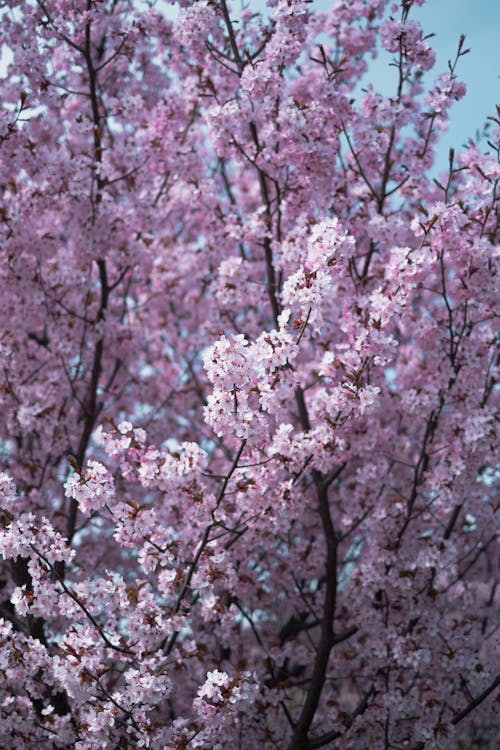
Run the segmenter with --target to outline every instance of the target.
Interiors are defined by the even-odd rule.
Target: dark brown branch
[[[191,581],[198,565],[200,559],[210,539],[210,535],[215,524],[215,520],[206,527],[201,540],[193,560],[190,565],[184,582],[173,609],[174,615],[179,612],[182,602],[190,586]],[[230,479],[237,467],[238,463],[246,444],[246,440],[244,438],[234,458],[231,466],[223,481],[217,497],[216,502],[211,514],[213,520],[216,509],[220,506],[225,493]],[[170,653],[178,637],[178,630],[171,635],[167,645],[167,640],[163,641],[161,648],[165,648],[166,654]]]
[[[64,580],[58,572],[55,565],[51,564],[47,557],[34,546],[31,543],[31,547],[34,552],[43,562],[54,577],[60,584],[63,590],[80,608],[95,628],[106,646],[120,653],[130,654],[130,649],[115,645],[109,639],[103,631],[99,624],[83,602],[79,598],[67,585]]]
[[[321,634],[314,661],[312,673],[305,701],[291,740],[288,746],[288,750],[302,750],[308,746],[307,735],[317,710],[325,681],[330,654],[335,642],[333,627],[337,596],[338,538],[333,525],[330,513],[327,488],[322,485],[321,477],[317,471],[313,471],[317,492],[319,507],[319,512],[325,537],[326,547],[326,587],[321,620]]]
[[[339,738],[343,736],[348,729],[352,726],[356,718],[363,713],[367,709],[370,697],[374,694],[373,685],[368,692],[363,698],[360,703],[349,717],[343,721],[345,730],[333,730],[317,738],[309,740],[307,746],[307,750],[314,750],[323,747]]]
[[[443,538],[448,541],[454,528],[459,515],[461,510],[463,506],[463,503],[458,503],[455,507],[452,513],[449,521],[444,533]]]
[[[451,724],[455,725],[462,721],[465,718],[487,698],[500,684],[500,674],[493,681],[488,688],[485,689],[478,697],[473,700],[451,720]]]
[[[232,52],[234,57],[234,61],[237,66],[239,76],[243,71],[245,64],[240,54],[232,22],[229,15],[226,0],[221,0],[220,5],[227,31]]]

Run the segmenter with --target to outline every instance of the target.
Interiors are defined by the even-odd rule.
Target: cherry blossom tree
[[[446,71],[435,75],[430,37],[411,16],[422,0],[337,0],[323,13],[303,0],[269,0],[265,14],[221,0],[179,3],[179,15],[130,0],[4,0],[1,6],[1,39],[7,63],[1,79],[0,166],[1,325],[0,418],[0,746],[9,749],[191,748],[392,750],[470,747],[480,733],[493,741],[498,703],[498,606],[494,491],[498,473],[495,434],[498,329],[495,323],[495,257],[499,246],[500,110],[490,120],[485,139],[449,156],[437,179],[430,172],[450,108],[466,91],[458,76],[464,37]],[[389,58],[394,86],[388,97],[369,84],[370,59],[381,51]]]

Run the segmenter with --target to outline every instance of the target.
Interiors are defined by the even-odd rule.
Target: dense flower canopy
[[[464,38],[446,71],[435,73],[431,40],[410,12],[424,0],[336,0],[322,13],[303,0],[270,0],[264,13],[224,0],[180,1],[178,15],[131,0],[5,0],[0,6],[2,43],[9,64],[2,74],[0,121],[0,400],[0,746],[8,750],[133,748],[423,750],[471,747],[475,737],[494,741],[498,685],[498,612],[496,536],[498,328],[496,318],[500,164],[500,111],[491,116],[484,140],[450,154],[437,179],[430,172],[450,108],[466,91],[458,76]],[[385,97],[366,81],[370,59],[382,50],[392,63],[393,94]]]

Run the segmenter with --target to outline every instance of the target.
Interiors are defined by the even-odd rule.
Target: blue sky
[[[470,48],[470,53],[460,59],[456,70],[457,76],[467,85],[467,93],[464,99],[455,104],[451,112],[449,129],[442,137],[437,156],[438,162],[437,167],[447,168],[449,148],[453,147],[457,150],[484,125],[487,116],[495,115],[495,105],[500,103],[500,0],[427,0],[424,6],[412,8],[411,17],[421,22],[425,33],[436,33],[431,43],[437,55],[435,72],[446,71],[448,59],[455,59],[458,40],[461,34],[466,34],[465,48]],[[376,76],[372,82],[377,83]]]

